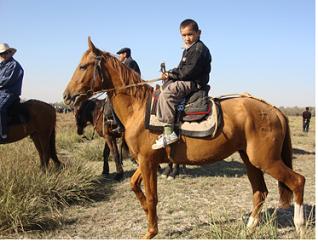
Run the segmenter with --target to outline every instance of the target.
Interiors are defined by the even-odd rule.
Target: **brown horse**
[[[5,143],[10,143],[15,142],[29,136],[31,137],[39,154],[41,163],[41,169],[46,172],[50,158],[54,161],[56,169],[60,169],[64,166],[58,159],[56,151],[55,136],[56,114],[54,107],[44,102],[36,100],[30,100],[23,103],[17,103],[12,106],[9,116],[8,138]]]
[[[112,110],[109,101],[104,99],[101,100],[97,99],[92,99],[83,101],[78,108],[75,108],[75,116],[76,120],[77,132],[80,136],[84,133],[84,129],[89,123],[92,124],[95,130],[100,137],[104,138],[105,142],[103,153],[104,162],[102,175],[106,176],[109,175],[109,166],[108,161],[110,153],[114,159],[116,166],[116,174],[114,178],[115,180],[119,180],[123,178],[122,156],[118,149],[117,144],[117,139],[122,135],[112,132],[112,129],[116,127],[106,120],[113,121]]]
[[[268,192],[264,179],[263,172],[267,173],[279,181],[280,205],[289,206],[293,193],[295,201],[294,214],[294,221],[297,231],[301,232],[304,224],[303,201],[305,178],[292,170],[292,150],[289,126],[287,117],[275,107],[255,98],[247,97],[242,97],[226,99],[220,101],[223,114],[223,128],[217,132],[216,137],[194,138],[182,136],[177,143],[160,150],[152,150],[151,146],[159,135],[146,129],[144,124],[147,98],[152,94],[153,89],[149,86],[136,74],[111,55],[96,48],[89,38],[88,42],[89,48],[82,57],[64,93],[64,102],[69,105],[74,105],[90,96],[95,92],[102,90],[106,90],[116,113],[125,128],[125,138],[131,152],[138,158],[139,166],[131,179],[131,186],[147,216],[148,228],[144,238],[152,238],[158,233],[157,212],[157,168],[159,163],[172,161],[176,163],[195,165],[201,165],[221,160],[238,151],[247,168],[247,174],[253,190],[253,208],[247,226],[252,229],[257,225],[260,219],[260,211]],[[144,183],[145,195],[141,188],[142,180]]]

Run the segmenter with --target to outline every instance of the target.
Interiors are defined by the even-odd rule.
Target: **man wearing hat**
[[[16,51],[16,49],[9,47],[9,45],[5,43],[0,44],[0,140],[5,140],[7,137],[7,111],[10,106],[14,101],[18,100],[21,94],[22,82],[24,71],[21,66],[13,57]]]
[[[135,71],[140,75],[141,73],[139,67],[137,63],[131,56],[131,52],[130,48],[122,48],[116,53],[120,56],[119,57],[118,59],[124,64]]]

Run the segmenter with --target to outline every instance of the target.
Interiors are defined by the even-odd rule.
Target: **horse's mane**
[[[141,79],[140,75],[132,69],[128,67],[124,64],[119,61],[116,57],[107,52],[103,52],[102,54],[105,58],[107,60],[107,64],[111,64],[112,68],[118,70],[118,74],[120,75],[120,79],[122,80],[122,85],[124,86],[136,84],[145,82],[145,81]],[[129,95],[135,97],[139,99],[143,99],[146,98],[153,88],[149,85],[147,84],[143,84],[145,85],[138,85],[130,87],[126,89],[122,89],[121,91],[123,91]]]

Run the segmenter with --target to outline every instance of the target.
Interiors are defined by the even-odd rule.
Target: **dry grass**
[[[269,193],[262,214],[262,223],[253,233],[246,230],[245,226],[252,204],[252,191],[243,165],[238,154],[234,154],[226,160],[202,167],[193,166],[187,168],[186,173],[181,174],[176,180],[170,181],[158,178],[158,192],[159,200],[157,209],[159,220],[159,233],[155,239],[299,239],[293,227],[293,206],[285,210],[276,210],[278,199],[277,181],[265,174],[265,178]],[[121,183],[110,180],[100,180],[104,186],[99,186],[96,192],[98,196],[91,195],[84,197],[94,198],[96,202],[84,204],[77,204],[63,210],[58,208],[49,212],[53,214],[58,214],[58,225],[38,230],[30,229],[24,232],[2,234],[2,238],[55,239],[136,239],[143,235],[146,230],[146,217],[130,187],[129,180],[136,167],[128,161],[124,161],[125,178]],[[69,168],[74,164],[80,165],[80,169],[70,168],[71,172],[65,174],[63,184],[70,183],[74,186],[87,182],[91,184],[93,177],[98,178],[102,168],[102,154],[103,140],[97,138],[93,142],[81,141],[75,133],[74,118],[70,115],[59,115],[57,147],[63,161],[67,161]],[[305,216],[307,223],[304,239],[315,239],[315,119],[311,124],[311,129],[308,134],[304,134],[301,129],[301,117],[290,117],[290,122],[294,152],[294,170],[306,176],[305,197]],[[10,155],[5,164],[14,163],[18,164],[27,160],[32,163],[38,162],[38,158],[34,156],[33,146],[26,139],[22,145],[26,151],[14,151],[16,146],[0,146],[0,152],[8,151]],[[79,179],[73,181],[72,176],[84,176],[84,172],[93,173],[84,180]],[[34,176],[39,173],[39,169],[33,167]],[[111,172],[115,171],[114,164],[110,163]],[[31,213],[38,210],[34,207],[30,207]],[[99,196],[102,188],[105,196]],[[10,172],[15,173],[17,169],[13,168]],[[82,166],[90,168],[82,170]],[[32,180],[36,183],[44,181]],[[12,179],[13,175],[6,175]]]

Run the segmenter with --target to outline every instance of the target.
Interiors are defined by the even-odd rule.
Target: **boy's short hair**
[[[191,26],[192,30],[195,30],[193,31],[198,32],[199,30],[199,28],[197,22],[191,19],[185,19],[185,20],[181,22],[180,27],[180,29],[182,29],[188,26]]]

